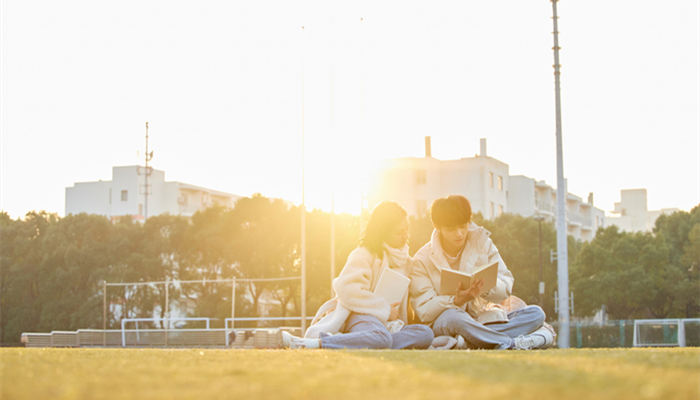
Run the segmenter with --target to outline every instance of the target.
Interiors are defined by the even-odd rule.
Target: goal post
[[[675,346],[682,347],[686,347],[684,319],[639,319],[634,321],[633,342],[633,347],[671,347]]]

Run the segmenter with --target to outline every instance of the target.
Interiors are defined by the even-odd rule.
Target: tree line
[[[22,332],[42,332],[102,327],[103,282],[129,282],[267,278],[299,276],[301,268],[300,226],[302,209],[282,200],[255,195],[238,201],[233,208],[212,207],[189,217],[166,215],[152,217],[142,224],[125,217],[113,223],[103,216],[82,214],[62,217],[44,212],[30,212],[22,219],[13,220],[5,213],[0,213],[0,343],[17,343]],[[681,212],[659,218],[653,233],[624,233],[613,227],[599,230],[593,242],[583,243],[569,237],[570,285],[575,294],[576,316],[590,316],[605,305],[611,318],[672,317],[695,317],[699,315],[700,205],[689,213]],[[556,249],[556,234],[553,224],[506,213],[493,220],[484,220],[478,213],[473,219],[492,232],[492,238],[515,277],[514,294],[531,304],[539,304],[540,267],[546,287],[542,305],[550,320],[555,318],[556,262],[549,259],[550,250]],[[330,213],[316,210],[306,213],[307,295],[307,314],[312,314],[331,294]],[[273,316],[300,316],[300,280],[239,283],[236,288],[235,313],[237,317],[258,316],[261,299],[267,296],[275,301]],[[223,319],[231,315],[231,284],[170,284],[169,289],[170,309],[177,308],[180,313]],[[165,317],[165,285],[108,287],[108,328],[118,328],[122,317]],[[357,245],[366,216],[334,215],[335,237],[335,274],[339,273],[349,252]],[[430,239],[432,226],[428,217],[411,218],[409,246],[411,255]]]

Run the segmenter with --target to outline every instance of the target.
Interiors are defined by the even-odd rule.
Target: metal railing
[[[165,343],[167,346],[167,333],[169,329],[167,324],[172,321],[206,321],[206,330],[210,330],[210,320],[213,318],[205,317],[172,317],[168,318],[125,318],[121,320],[121,327],[122,347],[126,347],[126,334],[125,325],[129,322],[136,322],[136,329],[134,330],[136,334],[137,340],[140,340],[138,322],[165,322],[163,329],[155,329],[158,331],[163,331],[165,335]]]

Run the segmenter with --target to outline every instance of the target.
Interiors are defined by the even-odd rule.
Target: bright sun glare
[[[305,198],[307,209],[319,209],[330,212],[332,208],[338,213],[347,213],[359,215],[363,207],[367,207],[366,199],[372,180],[379,170],[380,158],[366,151],[358,153],[351,148],[340,149],[335,155],[323,146],[312,147],[307,144],[307,155],[305,165]]]

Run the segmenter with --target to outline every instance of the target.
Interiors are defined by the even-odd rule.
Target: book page
[[[460,282],[465,289],[470,287],[473,278],[477,278],[482,280],[483,282],[482,292],[486,292],[496,286],[498,274],[498,262],[494,263],[477,270],[474,274],[468,274],[463,272],[445,268],[441,269],[440,295],[456,295]]]
[[[441,271],[440,286],[439,295],[456,295],[460,282],[463,288],[468,288],[471,284],[472,276],[468,274],[458,271],[450,269],[444,268]]]
[[[497,282],[498,274],[498,262],[495,262],[473,273],[473,277],[480,279],[484,282],[482,290],[483,292],[487,292],[496,286]]]
[[[388,268],[384,268],[381,274],[378,282],[375,288],[374,293],[385,298],[388,303],[392,304],[401,302],[407,292],[410,281],[410,279],[399,272]]]

